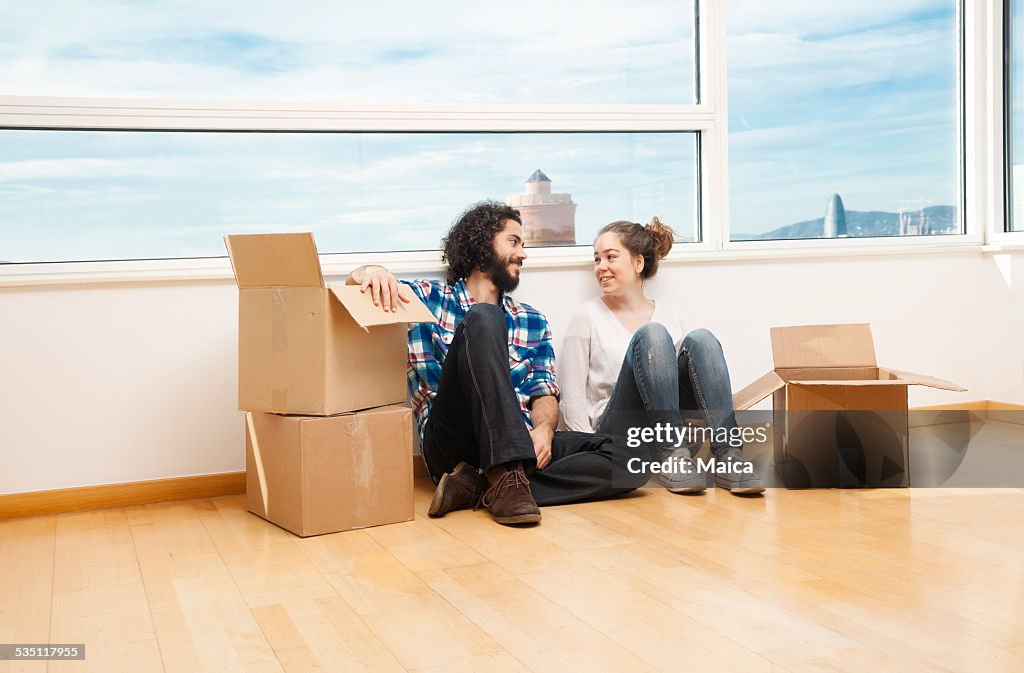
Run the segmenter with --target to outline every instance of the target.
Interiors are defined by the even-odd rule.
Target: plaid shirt
[[[421,440],[434,398],[440,383],[442,366],[457,327],[475,301],[468,293],[462,279],[452,286],[439,281],[403,281],[402,284],[410,288],[437,318],[437,323],[417,323],[410,328],[408,335],[409,356],[407,373],[408,383]],[[510,375],[526,424],[532,428],[529,404],[531,398],[550,395],[558,397],[559,391],[555,380],[554,355],[551,335],[546,317],[534,308],[520,302],[505,294],[502,300],[508,332]]]

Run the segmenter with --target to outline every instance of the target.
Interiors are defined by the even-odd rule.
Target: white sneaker
[[[698,471],[697,467],[690,454],[689,448],[684,446],[676,449],[667,457],[674,469],[668,472],[661,472],[658,476],[659,482],[669,491],[675,493],[700,493],[706,490],[707,483],[705,474]]]
[[[733,447],[729,449],[720,456],[716,456],[716,463],[715,482],[717,486],[727,489],[733,494],[744,495],[757,494],[765,491],[765,480],[754,471],[752,463],[744,458],[740,448]],[[719,472],[719,463],[727,463],[731,469],[735,464],[738,469]],[[748,464],[750,471],[746,471]]]

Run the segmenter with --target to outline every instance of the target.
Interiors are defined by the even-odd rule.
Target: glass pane
[[[687,240],[696,240],[696,141],[693,133],[537,134],[382,134],[47,131],[0,131],[0,260],[17,262],[223,256],[223,234],[313,230],[321,253],[438,249],[441,235],[468,204],[486,198],[506,200],[523,208],[531,246],[576,243],[590,246],[598,228],[619,218],[645,222],[658,213]],[[549,179],[528,181],[538,169]]]
[[[954,234],[962,232],[961,215],[957,6],[954,0],[868,0],[852,3],[793,3],[780,0],[730,0],[728,17],[731,234],[733,240]]]
[[[0,72],[4,72],[4,94],[17,95],[76,96],[228,100],[471,103],[692,103],[694,99],[694,0],[575,0],[567,2],[524,1],[513,4],[451,0],[387,2],[325,1],[303,3],[177,0],[150,3],[104,0],[76,3],[43,0],[0,3]]]
[[[1010,114],[1008,134],[1011,169],[1009,193],[1011,207],[1006,228],[1011,231],[1024,231],[1024,0],[1010,0],[1010,67],[1009,80]]]

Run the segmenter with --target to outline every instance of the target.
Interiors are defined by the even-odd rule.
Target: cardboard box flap
[[[913,373],[890,369],[884,369],[884,371],[899,377],[900,380],[909,384],[921,385],[934,388],[960,392],[966,391],[967,389],[949,381],[945,380]]]
[[[385,311],[380,307],[374,305],[369,291],[362,293],[357,285],[342,285],[330,284],[330,289],[356,322],[364,328],[380,325],[401,323],[436,322],[436,317],[415,295],[411,296],[411,302],[407,303],[399,300],[397,304],[398,308],[396,312]],[[408,297],[412,293],[405,287],[403,294]]]
[[[876,379],[856,379],[852,380],[834,379],[826,379],[814,380],[808,379],[806,380],[790,380],[788,385],[807,386],[852,386],[856,387],[873,386],[891,386],[908,385],[913,382],[900,379],[888,379],[884,380]]]
[[[294,234],[225,235],[225,242],[231,261],[237,284],[240,289],[274,287],[324,287],[316,246],[311,232]]]
[[[876,367],[876,361],[870,324],[859,324],[817,325],[782,327],[774,327],[770,329],[775,369],[811,368],[816,367]]]
[[[773,371],[764,375],[748,386],[733,395],[734,409],[739,410],[745,410],[773,393],[786,385],[786,382]]]

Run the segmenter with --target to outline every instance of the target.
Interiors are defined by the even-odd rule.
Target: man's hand
[[[558,422],[558,400],[554,397],[549,395],[533,398],[530,403],[531,417],[534,427],[530,432],[537,458],[536,469],[543,469],[550,463],[553,435]]]
[[[351,273],[346,280],[347,285],[360,285],[360,291],[365,293],[369,290],[375,305],[382,306],[383,310],[393,312],[397,311],[399,299],[406,304],[412,301],[401,293],[397,282],[394,276],[382,266],[373,265],[361,266]]]
[[[536,469],[541,470],[545,468],[550,462],[551,458],[551,449],[553,434],[546,426],[530,430],[530,434],[536,455]]]

